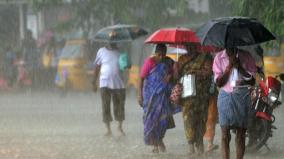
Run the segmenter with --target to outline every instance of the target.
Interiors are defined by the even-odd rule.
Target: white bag
[[[196,75],[189,74],[188,75],[184,75],[181,79],[181,82],[183,86],[182,98],[190,97],[191,96],[195,96],[196,94],[195,76]]]

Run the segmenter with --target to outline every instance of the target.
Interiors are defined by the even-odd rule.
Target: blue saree
[[[175,108],[171,104],[169,97],[170,97],[171,90],[173,86],[172,84],[164,82],[164,77],[169,73],[170,65],[165,63],[158,63],[150,72],[148,76],[145,77],[143,88],[143,109],[144,113],[143,117],[144,129],[144,140],[145,144],[150,145],[155,145],[159,144],[162,140],[165,134],[167,129],[174,128],[175,126],[174,121],[172,115],[175,111]]]

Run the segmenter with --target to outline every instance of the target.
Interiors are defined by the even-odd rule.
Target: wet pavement
[[[45,92],[21,93],[0,93],[0,158],[3,159],[134,159],[187,159],[187,144],[184,136],[182,119],[180,114],[175,115],[176,128],[168,131],[165,138],[165,142],[167,149],[166,153],[156,155],[151,153],[151,147],[145,146],[143,140],[142,109],[137,105],[134,91],[128,93],[126,104],[126,120],[124,124],[126,137],[118,137],[116,121],[112,123],[113,137],[104,137],[105,129],[101,119],[101,103],[99,93],[78,93],[74,92],[70,93],[65,97],[61,97],[57,92]],[[282,159],[284,155],[284,127],[283,118],[284,107],[276,109],[276,121],[275,125],[279,128],[275,132],[273,138],[269,139],[268,144],[272,151],[268,152],[265,148],[258,154],[245,155],[249,159],[264,159],[269,158]],[[220,154],[218,149],[215,153],[205,157],[211,159],[220,159]],[[216,140],[216,144],[220,144],[220,132],[217,125]],[[231,151],[234,151],[234,140],[231,141]]]

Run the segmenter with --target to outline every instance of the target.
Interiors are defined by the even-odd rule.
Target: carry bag
[[[192,96],[195,96],[196,94],[195,76],[196,75],[190,74],[186,74],[188,75],[184,75],[181,79],[181,81],[183,88],[183,89],[181,97],[184,98]]]

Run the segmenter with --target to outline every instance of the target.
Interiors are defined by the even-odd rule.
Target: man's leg
[[[125,89],[114,89],[112,93],[113,97],[113,101],[114,111],[115,121],[116,119],[119,123],[118,124],[118,130],[120,134],[120,135],[124,136],[125,134],[122,127],[123,120],[125,119],[125,102],[126,94]]]
[[[221,128],[221,148],[222,158],[225,159],[229,159],[230,157],[230,150],[229,143],[230,145],[231,136],[229,127],[225,126],[224,126],[222,127]]]
[[[100,89],[101,91],[102,108],[103,120],[104,124],[105,123],[107,131],[105,135],[108,136],[112,134],[111,130],[110,123],[112,120],[111,112],[110,107],[111,96],[110,89],[109,89],[105,87]]]
[[[239,159],[243,159],[244,154],[245,150],[245,137],[246,129],[242,128],[237,128],[236,131],[237,129],[236,136],[236,142],[235,140],[236,146],[236,158]]]
[[[106,127],[107,131],[105,134],[105,136],[109,136],[112,135],[110,124],[110,122],[105,122]]]
[[[166,152],[166,147],[163,141],[163,139],[161,139],[159,145],[158,144],[159,151],[164,152]]]

